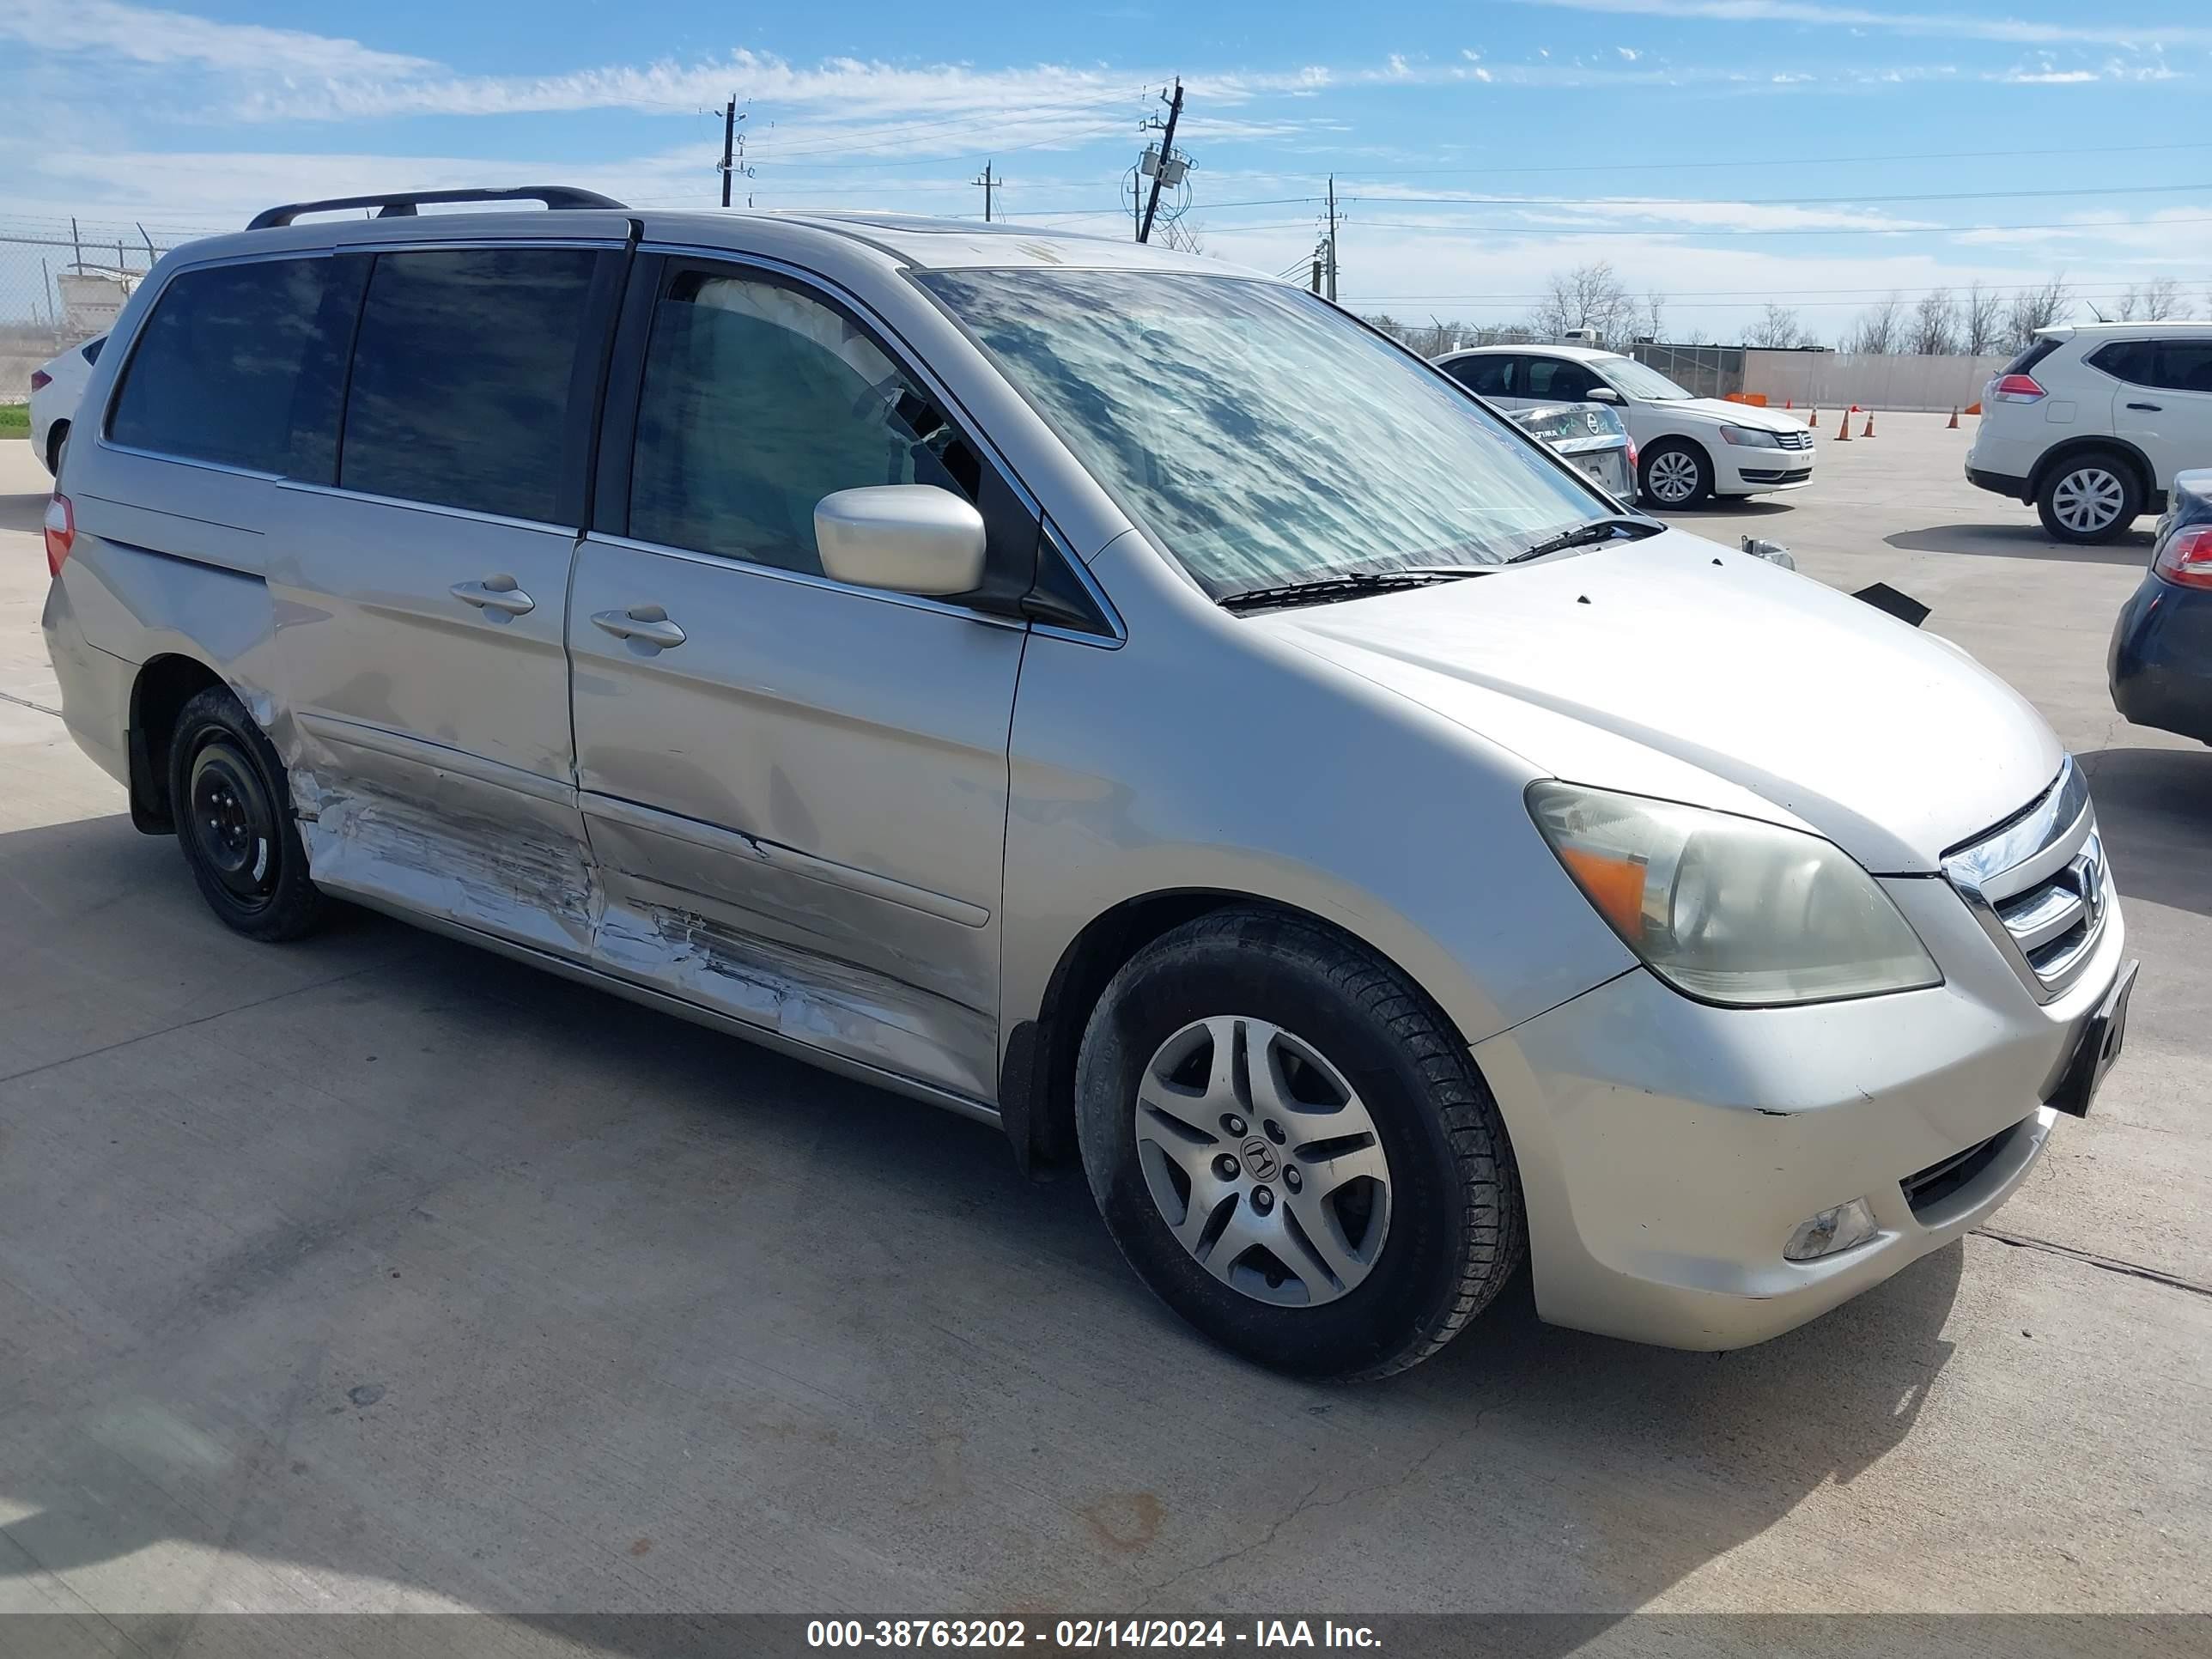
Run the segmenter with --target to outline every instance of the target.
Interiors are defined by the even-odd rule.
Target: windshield
[[[1497,563],[1548,536],[1612,510],[1446,379],[1303,290],[1240,278],[1178,273],[1019,270],[940,271],[920,278],[970,328],[997,365],[1125,510],[1215,599],[1261,587],[1414,565]]]
[[[1655,401],[1687,400],[1693,395],[1655,369],[1634,359],[1625,356],[1604,358],[1590,364],[1607,382],[1629,398]]]

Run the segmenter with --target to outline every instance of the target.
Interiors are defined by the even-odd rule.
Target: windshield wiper
[[[1607,540],[1617,535],[1626,535],[1635,540],[1661,532],[1668,527],[1662,522],[1638,516],[1610,515],[1589,521],[1540,542],[1504,560],[1508,564],[1528,561],[1570,548]]]
[[[1297,582],[1237,591],[1221,596],[1217,602],[1224,609],[1235,611],[1319,602],[1484,574],[1486,567],[1469,565],[1413,567],[1376,572],[1350,572]]]

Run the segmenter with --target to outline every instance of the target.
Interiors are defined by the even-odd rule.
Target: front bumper
[[[1714,454],[1715,492],[1723,495],[1769,493],[1808,487],[1812,483],[1815,453],[1814,450],[1784,450],[1725,446],[1718,443],[1710,446]]]
[[[1500,1103],[1522,1175],[1539,1313],[1552,1322],[1668,1346],[1719,1350],[1765,1340],[1829,1310],[1966,1231],[2003,1202],[2042,1153],[2059,1114],[2046,1104],[2123,963],[2125,929],[2114,903],[2087,970],[2057,1000],[2039,1005],[1945,881],[1929,877],[1884,882],[1947,973],[1935,989],[1795,1008],[1730,1011],[1690,1001],[1640,968],[1477,1045],[1472,1052]],[[1783,1247],[1802,1221],[1858,1197],[1868,1200],[1881,1229],[1869,1243],[1814,1261],[1786,1261]],[[1936,1182],[1915,1203],[1902,1183],[1974,1147],[1982,1149],[1965,1181]]]

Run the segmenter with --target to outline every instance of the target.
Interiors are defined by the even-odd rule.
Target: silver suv
[[[1815,582],[1631,514],[1443,374],[1303,291],[1196,258],[1011,227],[639,211],[564,189],[524,192],[556,211],[416,215],[434,196],[373,198],[380,217],[299,223],[295,207],[167,257],[131,300],[94,374],[48,519],[46,634],[75,738],[125,786],[138,827],[173,834],[215,914],[256,939],[301,934],[330,896],[369,905],[1004,1128],[1022,1165],[1079,1160],[1112,1234],[1149,1286],[1223,1344],[1304,1374],[1380,1374],[1423,1358],[1478,1315],[1527,1255],[1544,1317],[1679,1346],[1729,1347],[1795,1326],[1963,1232],[2021,1182],[2063,1112],[2082,1112],[2120,1042],[2132,973],[2082,778],[2027,703],[1958,651]]]

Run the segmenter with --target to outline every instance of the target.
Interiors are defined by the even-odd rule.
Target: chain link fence
[[[44,362],[71,345],[106,331],[128,295],[163,252],[207,231],[143,228],[136,224],[43,220],[0,220],[0,403],[22,403],[28,398],[30,374]]]

